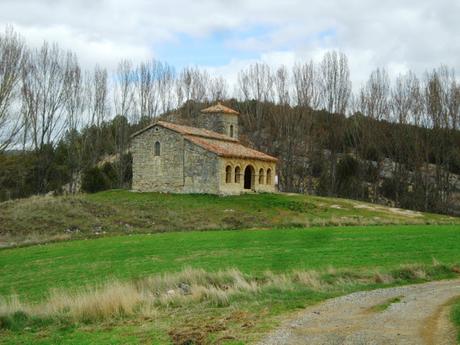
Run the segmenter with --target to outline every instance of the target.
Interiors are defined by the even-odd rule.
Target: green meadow
[[[324,269],[329,267],[359,270],[379,269],[388,270],[402,264],[420,263],[425,264],[431,263],[434,258],[443,263],[460,263],[460,227],[456,225],[434,226],[409,226],[396,226],[341,227],[327,228],[217,231],[205,232],[180,232],[145,235],[123,236],[48,244],[0,251],[0,294],[5,295],[16,293],[28,299],[37,300],[43,297],[50,288],[71,288],[103,281],[111,278],[132,279],[148,275],[166,272],[176,272],[188,267],[214,271],[230,268],[237,268],[245,273],[256,275],[268,270],[278,273],[297,269],[301,270]]]
[[[173,345],[252,344],[300,309],[323,300],[355,291],[458,277],[460,270],[460,223],[458,218],[407,211],[347,200],[284,194],[245,195],[225,198],[206,195],[174,195],[120,191],[70,197],[35,197],[0,204],[0,242],[6,248],[0,249],[0,344],[169,344]],[[452,310],[452,320],[458,323],[458,307]]]

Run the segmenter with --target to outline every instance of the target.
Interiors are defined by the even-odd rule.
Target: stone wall
[[[185,182],[183,192],[186,193],[196,193],[219,194],[219,168],[217,155],[206,150],[185,140],[184,171]]]
[[[184,185],[184,169],[183,165],[184,161],[184,140],[180,135],[170,130],[159,126],[156,126],[134,137],[131,144],[131,151],[133,159],[133,170],[132,189],[142,191],[173,192],[181,192]],[[160,142],[160,155],[155,157],[154,147],[156,142]]]
[[[233,126],[233,137],[237,139],[238,137],[238,115],[228,114],[220,114],[200,113],[196,120],[194,124],[196,127],[203,128],[219,133],[231,136],[231,132],[230,127]]]
[[[179,134],[158,125],[134,137],[131,146],[131,151],[133,158],[133,174],[132,189],[146,192],[150,191],[176,193],[206,193],[219,194],[219,181],[218,158],[215,154],[207,151],[198,146],[193,144],[186,140]],[[155,156],[155,142],[160,142],[160,156]]]
[[[219,188],[220,194],[237,194],[254,191],[255,192],[277,192],[277,186],[275,185],[276,165],[274,162],[269,162],[257,160],[243,159],[237,159],[219,158],[219,165],[220,174],[219,183]],[[254,172],[252,182],[252,189],[244,189],[244,174],[245,170],[248,165],[250,165],[254,168]],[[230,182],[227,182],[227,175],[226,170],[228,165],[231,167]],[[271,183],[267,184],[267,170],[271,168]],[[235,171],[238,166],[240,169],[239,179],[235,179]],[[261,178],[260,169],[263,169],[263,173]]]

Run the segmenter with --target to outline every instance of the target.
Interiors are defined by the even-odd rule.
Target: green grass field
[[[37,197],[0,203],[0,248],[19,244],[36,243],[59,240],[89,238],[108,235],[196,230],[268,228],[361,225],[404,224],[460,224],[459,218],[400,210],[356,201],[301,195],[277,194],[250,194],[238,196],[222,197],[210,195],[173,195],[154,193],[135,193],[127,191],[115,190],[88,195],[53,197]]]
[[[201,268],[210,271],[235,267],[246,273],[257,274],[267,270],[283,272],[295,269],[322,269],[331,266],[335,268],[362,269],[377,268],[390,269],[402,264],[419,263],[430,264],[434,258],[444,263],[460,263],[460,228],[455,225],[445,226],[387,226],[292,229],[219,231],[205,232],[182,232],[147,235],[137,235],[49,244],[0,251],[0,294],[6,295],[14,292],[33,300],[43,297],[50,288],[61,287],[66,288],[88,284],[111,278],[131,279],[151,274],[178,271],[186,267]]]
[[[224,198],[210,195],[174,195],[120,191],[108,191],[101,193],[68,197],[34,197],[0,204],[0,246],[6,247],[0,250],[0,344],[171,344],[176,345],[241,344],[252,343],[296,310],[331,297],[365,289],[456,277],[460,271],[460,218],[401,210],[349,200],[285,194],[251,194]],[[453,311],[453,320],[458,320],[457,313]]]
[[[279,282],[275,286],[262,288],[256,293],[243,293],[232,295],[228,304],[220,305],[204,301],[194,304],[158,305],[156,318],[116,318],[110,321],[74,323],[45,320],[23,324],[29,326],[0,331],[0,344],[28,343],[39,335],[39,344],[88,344],[93,343],[130,344],[179,344],[180,340],[174,341],[175,336],[205,327],[207,336],[201,344],[242,344],[257,338],[259,334],[274,326],[286,314],[326,298],[358,290],[388,285],[378,280],[367,280],[362,277],[372,277],[375,272],[394,277],[389,284],[399,284],[456,276],[448,267],[460,264],[460,228],[456,225],[409,225],[404,226],[373,226],[322,228],[218,231],[206,232],[182,232],[124,236],[56,243],[4,250],[0,250],[0,294],[4,296],[16,293],[24,300],[37,303],[47,298],[50,289],[73,291],[113,279],[124,281],[138,281],[147,276],[180,271],[187,267],[200,268],[210,272],[231,268],[236,268],[255,281],[263,281],[267,270],[281,276],[297,270],[315,270],[320,272],[321,282],[328,287],[315,289],[308,286]],[[411,277],[407,270],[401,268],[402,263],[426,266],[425,274]],[[433,258],[443,264],[439,270],[432,270]],[[224,330],[211,328],[223,324]],[[218,339],[231,334],[225,342]],[[252,326],[240,330],[245,323]]]

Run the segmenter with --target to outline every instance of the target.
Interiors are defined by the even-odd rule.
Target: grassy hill
[[[172,195],[152,193],[139,193],[118,190],[71,197],[36,197],[0,203],[0,238],[5,248],[0,250],[0,344],[146,344],[201,345],[216,344],[239,345],[252,343],[298,309],[325,299],[359,290],[446,278],[458,277],[460,270],[460,223],[458,218],[413,212],[347,200],[284,194],[252,194],[230,197],[203,195]],[[36,241],[44,244],[14,248],[14,244],[31,244]],[[66,239],[75,241],[46,243]]]
[[[290,227],[401,224],[460,224],[459,218],[401,210],[356,201],[291,194],[250,194],[238,196],[222,197],[210,195],[176,195],[153,193],[136,193],[120,190],[114,190],[95,194],[56,197],[40,196],[0,203],[0,246],[6,247],[17,244],[46,242],[46,241],[84,238],[107,235],[191,230]]]

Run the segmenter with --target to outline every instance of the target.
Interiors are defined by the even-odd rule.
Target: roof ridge
[[[130,137],[133,138],[157,125],[167,128],[176,132],[182,135],[188,135],[205,138],[209,138],[223,141],[236,142],[240,142],[235,138],[231,137],[227,135],[212,131],[204,128],[188,126],[160,120],[155,122],[132,134]]]
[[[177,132],[180,134],[190,136],[199,137],[218,140],[224,141],[235,142],[240,142],[235,138],[229,136],[203,128],[183,125],[173,123],[159,120],[153,125],[157,124]]]
[[[231,142],[210,138],[206,138],[189,135],[184,135],[185,139],[203,148],[208,151],[212,152],[222,157],[234,158],[249,159],[254,159],[272,162],[276,162],[279,160],[277,158],[262,152],[246,146],[239,142]]]
[[[201,110],[202,113],[223,113],[228,114],[239,115],[241,114],[237,111],[231,108],[224,105],[219,101],[217,104],[211,106]]]

